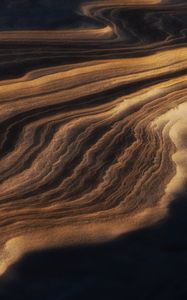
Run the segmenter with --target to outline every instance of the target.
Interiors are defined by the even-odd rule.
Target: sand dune
[[[0,260],[0,271],[1,275],[24,254],[32,250],[54,246],[106,241],[133,230],[151,225],[167,215],[169,202],[174,201],[174,194],[181,190],[186,183],[186,145],[187,123],[186,119],[187,107],[187,79],[186,16],[187,6],[185,2],[146,0],[132,0],[106,1],[81,2],[77,7],[77,13],[87,18],[87,26],[52,30],[39,28],[34,31],[26,28],[6,31],[1,28],[0,35],[1,78],[0,85],[0,224],[1,229]],[[95,22],[94,27],[88,20]]]

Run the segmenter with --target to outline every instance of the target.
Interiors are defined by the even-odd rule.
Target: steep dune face
[[[0,31],[1,55],[0,108],[0,224],[1,230],[0,271],[2,275],[9,266],[26,252],[40,248],[63,245],[107,240],[135,229],[152,224],[167,215],[167,205],[174,199],[174,194],[181,189],[186,182],[186,145],[187,123],[186,119],[187,107],[187,76],[186,19],[187,5],[183,2],[148,0],[129,0],[107,1],[78,2],[77,13],[83,18],[87,18],[88,26],[54,30],[39,28],[18,30]]]

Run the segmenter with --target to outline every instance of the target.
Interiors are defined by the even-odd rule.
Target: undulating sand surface
[[[109,248],[121,236],[128,237],[139,232],[148,232],[171,217],[171,205],[185,200],[187,179],[187,2],[174,0],[110,0],[86,1],[40,0],[37,5],[28,0],[8,1],[0,3],[0,188],[0,293],[2,300],[11,299],[92,299],[92,293],[86,291],[97,282],[97,275],[91,283],[76,283],[68,277],[80,262],[79,257],[66,273],[66,259],[71,262],[77,247],[82,254],[81,259],[90,251],[99,255]],[[55,281],[42,279],[42,289],[33,283],[35,271],[19,271],[25,258],[33,253],[41,253],[40,263],[48,250],[58,251],[49,256],[45,263],[46,270],[59,273],[57,260],[63,270],[63,282],[54,275]],[[94,288],[99,292],[96,299],[169,299],[170,294],[154,295],[154,289],[159,289],[156,283],[150,293],[139,296],[115,286],[111,293],[100,292],[106,286],[110,286],[110,281],[103,275],[100,288]],[[129,253],[139,249],[144,252],[138,243],[133,247],[131,242],[117,246],[124,251],[113,254],[112,259],[118,260],[123,254],[129,262],[124,249],[130,249]],[[45,284],[51,286],[52,290],[45,294]],[[31,288],[24,280],[24,275],[30,279]],[[133,270],[137,272],[136,267],[128,265],[127,270]],[[62,286],[57,288],[58,293],[53,291],[60,281]],[[174,299],[183,299],[182,296],[173,294]],[[158,254],[152,254],[152,259],[157,259]],[[67,286],[74,290],[71,294]],[[28,287],[22,291],[24,284]],[[61,255],[59,251],[67,251]],[[120,287],[124,284],[119,281]]]

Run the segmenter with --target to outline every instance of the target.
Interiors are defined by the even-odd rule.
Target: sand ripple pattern
[[[0,32],[1,79],[0,84],[0,220],[1,236],[0,273],[4,272],[10,264],[20,257],[23,253],[37,248],[58,244],[102,240],[110,238],[138,227],[150,224],[167,214],[167,203],[174,198],[174,193],[183,187],[186,181],[187,93],[187,51],[186,44],[187,22],[187,6],[185,2],[149,0],[104,0],[80,3],[77,13],[87,20],[87,26],[68,29],[52,30],[29,30]],[[91,20],[95,25],[91,26]]]

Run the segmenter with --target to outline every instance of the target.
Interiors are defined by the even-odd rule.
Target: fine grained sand
[[[37,5],[32,1],[9,1],[1,4],[0,21],[0,224],[1,231],[0,248],[0,295],[2,299],[116,299],[172,299],[182,299],[187,293],[184,288],[186,256],[186,237],[185,206],[187,174],[187,52],[186,43],[187,21],[187,3],[183,1],[136,0],[60,1],[40,0]]]

